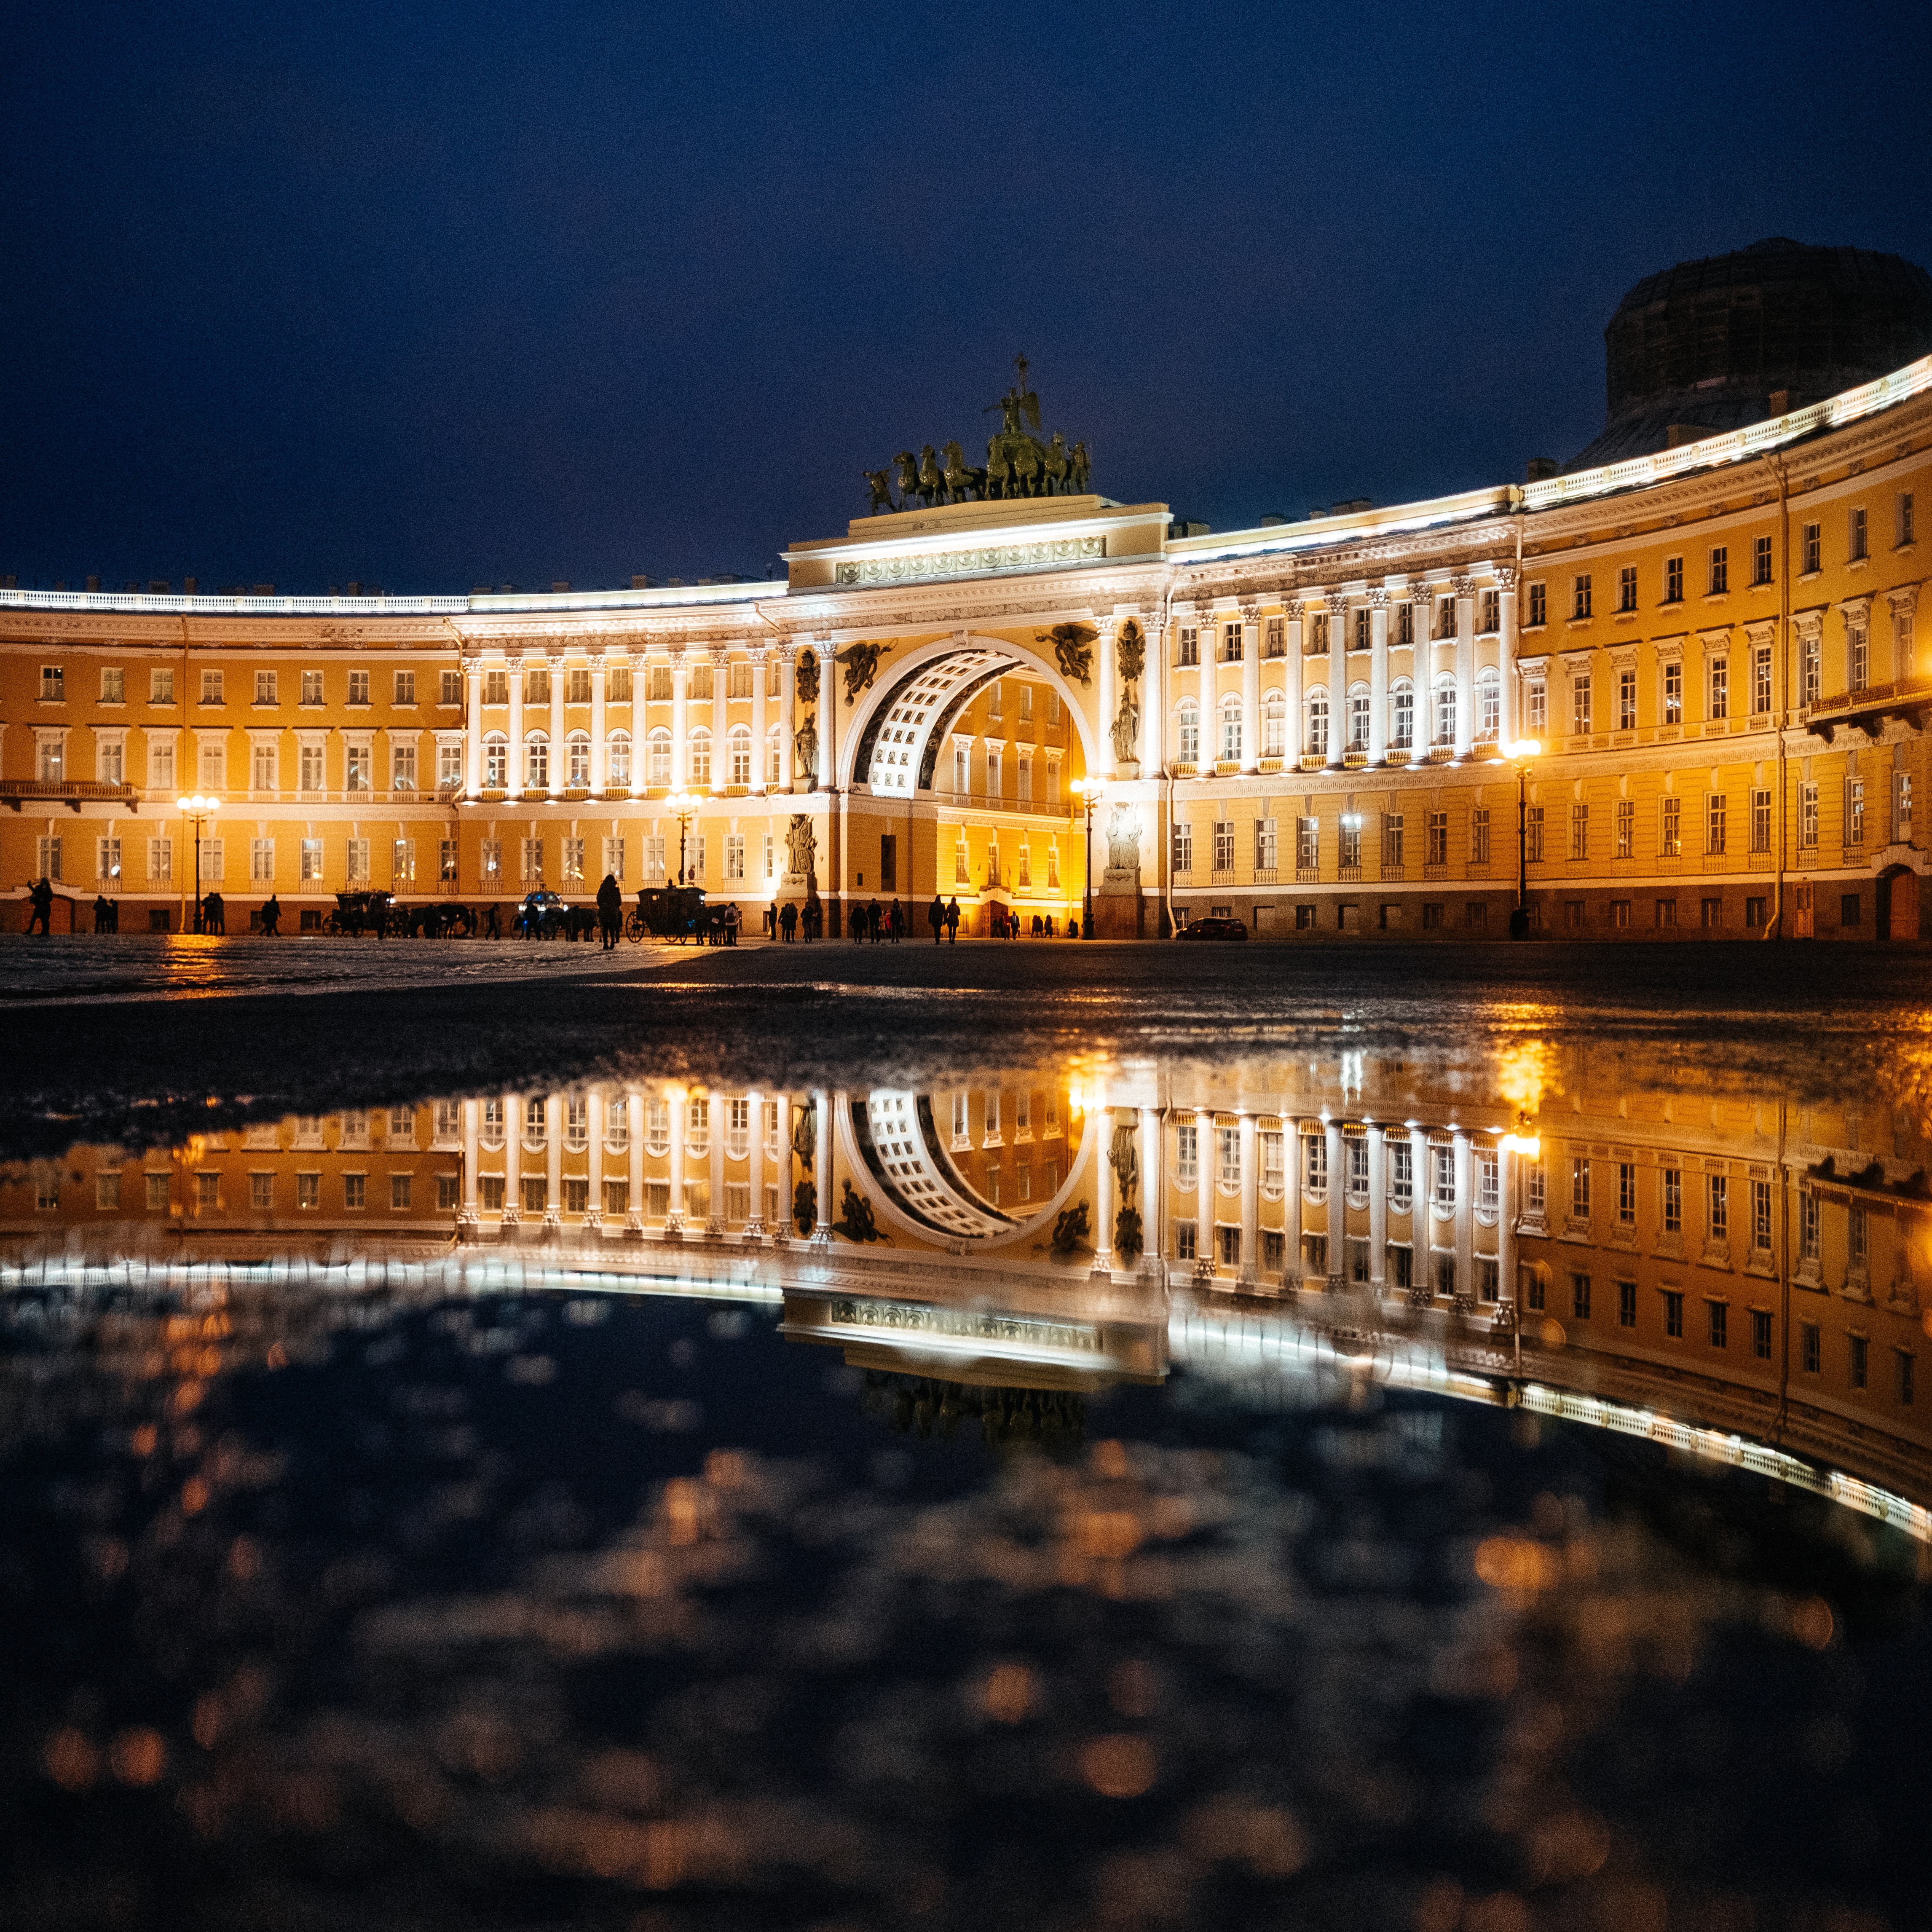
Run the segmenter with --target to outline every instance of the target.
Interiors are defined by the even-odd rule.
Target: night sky
[[[355,580],[400,592],[773,572],[786,541],[836,534],[866,506],[860,470],[953,436],[979,453],[1016,350],[1028,353],[1047,422],[1090,443],[1096,489],[1226,528],[1359,495],[1383,502],[1520,478],[1529,455],[1571,456],[1602,423],[1602,327],[1624,289],[1652,269],[1778,233],[1932,257],[1922,146],[1932,8],[1900,6],[914,6],[106,5],[67,0],[12,12],[1,58],[0,568],[26,585],[160,578],[317,590]]]

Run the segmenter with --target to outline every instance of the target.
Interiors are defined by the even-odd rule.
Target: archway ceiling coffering
[[[1022,668],[1024,661],[1012,651],[976,644],[951,651],[908,672],[869,722],[854,770],[877,794],[909,797],[931,780],[928,746],[958,707],[958,700],[988,679],[1004,671]]]

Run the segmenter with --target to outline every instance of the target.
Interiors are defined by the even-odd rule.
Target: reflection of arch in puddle
[[[979,1385],[936,1378],[868,1370],[864,1378],[860,1400],[866,1412],[886,1421],[898,1433],[950,1442],[964,1421],[975,1421],[988,1448],[997,1450],[1028,1447],[1038,1448],[1058,1461],[1076,1456],[1084,1444],[1087,1414],[1084,1393],[1035,1386]]]
[[[1007,1076],[994,1083],[938,1088],[927,1092],[880,1088],[850,1102],[849,1118],[838,1123],[848,1162],[867,1170],[882,1196],[881,1221],[925,1240],[938,1239],[962,1250],[1048,1238],[1060,1211],[1078,1196],[1084,1178],[1085,1114],[1077,1090],[1069,1082]]]

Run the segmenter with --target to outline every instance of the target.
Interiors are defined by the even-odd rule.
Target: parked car
[[[1250,935],[1244,922],[1228,916],[1210,916],[1192,920],[1180,928],[1176,935],[1178,940],[1246,941]]]

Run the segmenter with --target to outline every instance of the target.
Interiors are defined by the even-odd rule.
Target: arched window
[[[570,734],[566,742],[566,784],[570,789],[587,789],[590,784],[591,741],[588,733],[578,730]]]
[[[539,730],[526,735],[526,784],[532,789],[548,789],[549,782],[549,746],[547,734]]]
[[[778,787],[783,784],[782,737],[781,726],[775,724],[768,728],[766,744],[766,783],[771,787]]]
[[[1192,764],[1198,761],[1199,754],[1200,718],[1198,704],[1192,699],[1184,700],[1178,708],[1179,762]]]
[[[1286,710],[1285,694],[1279,689],[1270,689],[1263,699],[1262,726],[1263,741],[1262,756],[1279,759],[1285,757]]]
[[[711,757],[711,740],[710,730],[700,727],[692,731],[689,742],[689,782],[696,785],[708,785],[710,782]]]
[[[1457,725],[1457,695],[1453,674],[1444,674],[1434,692],[1435,727],[1432,742],[1438,746],[1451,746],[1455,742]]]
[[[732,726],[728,736],[729,758],[729,784],[734,787],[748,788],[752,783],[752,740],[749,728],[742,724]]]
[[[607,745],[608,782],[610,786],[628,788],[631,782],[631,739],[629,733],[620,729],[610,733]]]
[[[1225,762],[1239,763],[1243,755],[1243,718],[1241,700],[1232,694],[1223,700],[1220,709],[1220,759]]]
[[[1348,695],[1348,736],[1346,748],[1351,752],[1366,753],[1369,748],[1371,714],[1371,697],[1367,685],[1359,682],[1351,687]]]
[[[1501,736],[1501,688],[1498,674],[1496,667],[1486,667],[1478,676],[1476,697],[1477,736],[1484,742],[1493,743]]]
[[[1390,745],[1391,749],[1408,750],[1413,748],[1414,730],[1414,700],[1413,686],[1409,680],[1402,679],[1396,681],[1390,692]]]
[[[671,781],[671,742],[670,730],[661,726],[650,730],[647,740],[647,783],[651,788],[668,788]]]
[[[508,743],[505,734],[494,732],[486,736],[483,745],[482,789],[500,791],[508,788]]]
[[[1310,691],[1306,700],[1306,750],[1309,755],[1326,758],[1328,750],[1329,730],[1329,706],[1328,694],[1324,688],[1317,687]]]

